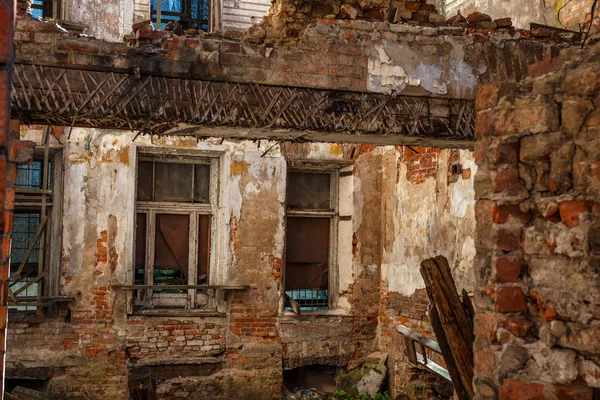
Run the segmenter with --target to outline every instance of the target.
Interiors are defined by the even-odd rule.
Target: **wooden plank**
[[[421,263],[421,273],[425,282],[428,295],[439,317],[441,327],[447,341],[451,355],[450,359],[454,360],[460,381],[465,390],[461,399],[472,400],[474,395],[472,386],[473,374],[473,345],[474,337],[472,329],[473,323],[468,317],[454,285],[449,266],[447,260],[443,257],[439,256],[431,259],[425,260]],[[444,339],[438,338],[438,342]]]
[[[472,321],[474,319],[475,313],[474,307],[468,294],[466,290],[463,289],[462,294],[462,301],[466,311]]]
[[[406,343],[406,346],[407,356],[410,362],[414,364],[418,364],[417,360],[417,356],[415,348],[415,341],[409,337],[404,336],[404,339]]]
[[[448,343],[436,309],[432,307],[429,314],[431,323],[444,359],[450,379],[453,384],[459,400],[463,400],[470,399],[469,395],[466,389],[465,389]]]

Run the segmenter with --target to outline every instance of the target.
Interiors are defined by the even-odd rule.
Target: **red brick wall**
[[[532,77],[516,87],[501,85],[481,87],[477,99],[476,156],[479,167],[476,178],[478,240],[476,264],[477,287],[475,301],[477,313],[475,320],[475,389],[480,399],[500,398],[504,400],[562,398],[591,399],[599,394],[600,316],[600,247],[598,239],[600,232],[600,106],[598,95],[600,91],[600,43],[595,47],[565,55],[553,63],[544,63],[531,68]]]
[[[9,134],[10,116],[9,94],[11,85],[13,54],[13,23],[16,10],[14,0],[0,0],[0,7],[0,231],[1,237],[0,260],[0,314],[0,360],[0,372],[2,376],[0,383],[0,397],[4,393],[4,359],[7,312],[9,264],[8,260],[10,241],[12,213],[7,212],[5,215],[5,210],[12,210],[14,202],[14,194],[4,193],[8,182],[16,180],[16,169],[8,164],[7,151]]]
[[[440,150],[439,148],[414,146],[412,147],[403,146],[399,148],[402,160],[407,166],[406,178],[413,184],[419,184],[423,182],[428,178],[435,178],[438,170],[438,157]]]

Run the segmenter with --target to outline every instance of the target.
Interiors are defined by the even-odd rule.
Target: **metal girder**
[[[222,82],[171,78],[99,71],[78,70],[27,64],[15,64],[11,101],[13,116],[27,123],[137,130],[141,133],[163,133],[182,124],[197,126],[225,126],[243,128],[281,129],[366,135],[379,135],[467,142],[474,141],[474,105],[472,101],[436,98],[349,92],[295,87],[271,86],[262,84]]]

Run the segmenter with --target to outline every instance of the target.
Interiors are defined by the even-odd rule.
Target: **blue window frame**
[[[165,25],[170,21],[179,21],[183,29],[189,29],[193,28],[208,31],[209,27],[210,11],[210,0],[161,0],[161,25],[160,29],[164,29]],[[157,0],[151,0],[152,21],[156,24],[157,12]]]
[[[54,15],[53,6],[53,0],[33,0],[31,6],[31,13],[32,17],[37,18],[55,18],[58,16]]]

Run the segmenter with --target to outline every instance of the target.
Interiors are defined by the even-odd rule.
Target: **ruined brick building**
[[[404,339],[395,329],[400,324],[433,338],[420,262],[439,253],[448,259],[458,288],[475,294],[475,397],[479,399],[591,399],[600,397],[600,224],[600,97],[600,48],[597,42],[598,9],[591,14],[592,1],[527,2],[527,13],[511,2],[499,6],[477,1],[325,0],[126,1],[1,0],[0,15],[0,39],[0,122],[4,135],[1,163],[4,173],[2,268],[6,347],[5,374],[7,388],[26,385],[59,398],[128,399],[128,371],[145,365],[153,372],[159,398],[264,399],[281,397],[284,375],[304,367],[329,366],[349,369],[376,351],[388,353],[386,389],[396,398],[416,372],[404,352]]]

